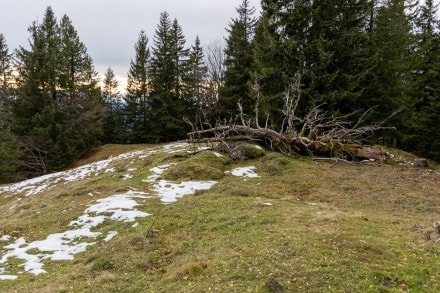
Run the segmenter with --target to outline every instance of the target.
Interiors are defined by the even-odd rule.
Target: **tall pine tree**
[[[413,94],[413,98],[416,102],[417,127],[414,129],[415,135],[408,148],[416,152],[422,156],[434,159],[440,162],[440,89],[439,85],[440,77],[440,22],[437,17],[438,5],[435,5],[433,0],[426,0],[425,4],[421,6],[416,22],[417,28],[416,63],[415,78],[415,85]]]
[[[119,84],[113,70],[109,66],[104,76],[103,85],[101,92],[102,98],[104,102],[106,110],[106,120],[104,126],[104,137],[103,139],[105,143],[120,143],[124,142],[125,135],[124,126],[123,105],[121,95],[118,89]]]
[[[87,54],[85,46],[80,40],[68,17],[64,16],[58,24],[52,9],[48,6],[41,24],[34,22],[29,29],[31,36],[29,40],[30,50],[22,47],[17,51],[18,86],[17,96],[13,104],[13,131],[18,136],[22,150],[21,160],[23,164],[22,171],[31,175],[37,175],[60,169],[79,157],[99,142],[98,137],[102,134],[103,107],[91,58]]]
[[[381,133],[384,139],[384,143],[392,145],[396,147],[401,146],[404,141],[408,139],[407,135],[411,132],[412,125],[414,121],[412,113],[414,108],[414,101],[410,98],[411,89],[413,85],[412,73],[413,67],[413,56],[411,49],[414,40],[412,34],[410,10],[412,6],[411,1],[403,0],[389,0],[376,6],[376,14],[373,20],[372,29],[371,53],[373,66],[369,74],[369,82],[365,89],[364,98],[368,107],[375,107],[374,114],[371,119],[377,121],[381,121],[398,109],[403,108],[402,112],[389,121],[389,124],[396,127],[397,131]]]
[[[149,71],[151,59],[148,44],[148,39],[144,31],[142,30],[135,45],[135,59],[131,61],[128,73],[128,78],[127,93],[125,97],[125,108],[127,141],[140,143],[152,140],[151,134],[150,105],[150,80]]]
[[[184,138],[188,129],[183,120],[184,117],[191,114],[188,108],[188,104],[182,92],[183,80],[186,75],[188,49],[185,48],[185,38],[182,30],[177,20],[171,21],[167,12],[163,12],[160,17],[160,21],[155,32],[153,41],[152,56],[150,71],[152,89],[150,101],[151,101],[151,132],[154,136],[154,141],[170,141]]]
[[[219,105],[222,118],[230,119],[234,119],[238,112],[237,102],[241,104],[245,113],[252,113],[254,106],[254,102],[250,90],[251,75],[253,55],[252,50],[254,33],[256,21],[254,16],[255,8],[251,6],[248,0],[244,0],[236,10],[239,16],[230,22],[227,30],[229,34],[226,40],[225,59],[225,65],[224,86],[220,92]]]
[[[11,97],[10,82],[12,78],[12,67],[11,65],[12,57],[10,53],[3,34],[0,34],[0,183],[4,183],[16,179],[15,172],[17,168],[17,161],[19,154],[18,146],[15,137],[11,131],[11,117],[10,104],[12,100]]]
[[[371,1],[357,0],[304,1],[294,0],[290,1],[264,0],[262,4],[262,16],[259,20],[254,41],[254,67],[253,78],[259,85],[262,99],[260,107],[264,114],[270,114],[273,124],[280,124],[280,112],[283,106],[283,98],[290,85],[300,80],[301,99],[297,110],[299,115],[304,115],[314,106],[325,103],[326,107],[332,112],[350,112],[361,107],[363,87],[367,79],[366,73],[370,70],[371,64],[368,59],[370,39],[367,29],[369,25],[369,14],[371,7]]]
[[[205,64],[205,59],[203,50],[199,37],[197,36],[194,43],[191,47],[189,54],[189,58],[188,62],[187,73],[185,78],[184,83],[186,90],[185,90],[188,102],[190,108],[195,109],[201,108],[204,109],[211,103],[207,99],[207,88],[206,84],[207,78],[207,68]]]

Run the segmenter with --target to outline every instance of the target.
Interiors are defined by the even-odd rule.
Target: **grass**
[[[271,292],[268,280],[273,277],[288,292],[440,292],[440,245],[427,240],[426,233],[435,221],[440,219],[440,175],[397,165],[393,166],[384,164],[352,165],[334,162],[314,162],[307,158],[293,158],[269,152],[263,157],[246,161],[232,161],[214,156],[208,151],[186,158],[159,153],[132,163],[124,162],[115,163],[115,172],[73,183],[66,189],[60,186],[32,197],[0,195],[0,226],[5,234],[36,240],[45,238],[48,234],[65,230],[68,223],[83,213],[86,207],[98,199],[133,188],[148,191],[149,185],[142,180],[150,175],[150,168],[168,163],[175,163],[165,176],[170,180],[219,180],[218,184],[210,190],[187,196],[172,204],[164,205],[155,197],[138,200],[142,205],[138,208],[153,215],[140,219],[138,227],[132,228],[130,223],[107,222],[99,227],[100,231],[118,230],[118,235],[108,242],[100,242],[75,257],[75,261],[45,262],[46,275],[35,276],[24,273],[15,281],[0,281],[0,291],[6,292]],[[244,180],[222,172],[240,166],[254,165],[260,177]],[[88,162],[131,149],[126,146],[106,146],[87,158]],[[128,168],[136,168],[131,179],[120,179]],[[141,149],[151,146],[133,146]]]

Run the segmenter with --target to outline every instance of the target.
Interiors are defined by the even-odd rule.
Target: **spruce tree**
[[[58,83],[61,92],[59,98],[61,105],[66,105],[62,107],[62,111],[66,116],[66,127],[71,129],[70,135],[66,135],[62,140],[68,142],[64,148],[65,151],[70,151],[71,156],[70,160],[75,160],[90,149],[100,143],[100,139],[103,133],[102,129],[105,117],[104,105],[102,101],[98,84],[98,76],[93,66],[93,62],[87,51],[85,44],[80,41],[78,34],[68,17],[65,14],[60,21],[60,36],[61,41],[60,54],[60,59],[61,68],[59,72]]]
[[[197,36],[194,43],[191,47],[189,54],[188,67],[187,66],[188,71],[184,81],[184,84],[186,88],[185,93],[187,97],[188,103],[190,108],[195,110],[199,108],[204,108],[210,102],[206,100],[207,92],[207,88],[206,84],[207,70],[204,59],[205,59],[203,49],[201,45],[199,37]]]
[[[104,135],[103,140],[107,143],[120,143],[124,141],[123,137],[125,136],[123,126],[124,128],[123,110],[121,98],[121,95],[118,89],[119,84],[113,70],[109,66],[104,76],[103,87],[101,91],[102,99],[105,105],[106,111],[106,120],[104,126]]]
[[[154,136],[154,141],[170,141],[185,138],[188,128],[183,119],[185,116],[190,114],[187,103],[183,94],[182,81],[186,75],[187,69],[187,59],[188,49],[185,48],[185,38],[181,28],[177,20],[171,21],[167,12],[163,12],[160,17],[160,21],[154,35],[152,53],[150,72],[152,89],[150,101],[151,101],[151,132]]]
[[[58,91],[56,78],[59,71],[59,54],[60,48],[59,27],[52,9],[48,6],[41,24],[35,22],[29,27],[30,37],[30,50],[20,47],[17,52],[18,70],[19,74],[18,79],[17,97],[13,104],[13,131],[18,136],[22,150],[21,162],[23,162],[22,171],[24,176],[45,174],[51,170],[49,158],[53,156],[57,160],[61,154],[58,148],[57,140],[62,128],[60,123],[63,119],[57,97]]]
[[[254,17],[255,8],[250,6],[249,0],[244,0],[236,10],[239,16],[229,23],[227,42],[225,52],[226,57],[225,62],[225,67],[224,86],[220,94],[219,105],[222,118],[234,119],[238,112],[237,102],[241,104],[245,113],[251,113],[255,104],[252,99],[249,85],[251,81],[252,59],[252,45],[256,21]]]
[[[363,90],[371,64],[369,58],[370,37],[368,31],[371,1],[349,0],[307,1],[299,1],[263,0],[262,5],[262,15],[259,20],[256,30],[254,44],[254,63],[253,80],[258,83],[260,91],[260,109],[264,115],[270,114],[272,124],[280,125],[280,112],[283,107],[283,98],[290,85],[295,83],[300,79],[301,98],[297,110],[300,116],[309,112],[312,107],[322,104],[333,113],[341,112],[346,113],[362,108]]]
[[[4,183],[16,179],[17,160],[19,155],[19,151],[16,139],[11,130],[11,113],[10,108],[11,96],[10,85],[9,83],[12,77],[11,72],[12,74],[11,63],[12,57],[10,53],[3,34],[0,34],[0,183]]]
[[[5,98],[9,95],[8,90],[9,92],[9,83],[11,79],[12,75],[12,68],[11,64],[12,60],[12,56],[9,52],[9,49],[3,34],[0,34],[0,92],[1,98]]]
[[[149,47],[148,46],[148,39],[144,31],[142,30],[135,45],[135,59],[131,61],[128,76],[128,80],[127,93],[125,97],[125,109],[126,121],[127,141],[140,143],[142,142],[151,141],[150,132],[150,107],[149,103],[150,91],[150,84],[149,69],[151,60]]]
[[[416,56],[415,85],[413,94],[413,98],[416,102],[417,126],[412,130],[415,134],[413,139],[408,146],[409,149],[418,153],[419,155],[440,161],[440,131],[438,125],[440,125],[440,89],[439,85],[440,75],[440,22],[437,17],[438,5],[435,5],[433,0],[428,0],[421,7],[416,22],[418,34],[417,35]]]
[[[294,75],[299,69],[295,67],[300,63],[290,60],[294,57],[301,57],[301,51],[294,55],[289,54],[288,46],[282,36],[280,36],[278,28],[282,25],[280,20],[277,16],[279,11],[267,3],[263,8],[263,14],[259,19],[256,27],[253,50],[253,60],[252,83],[258,86],[260,98],[259,105],[260,117],[269,117],[272,125],[277,126],[281,125],[282,121],[282,115],[284,91],[288,88],[289,83]]]
[[[84,44],[80,42],[79,38],[68,17],[64,15],[59,25],[52,9],[48,6],[41,24],[34,22],[29,29],[31,36],[29,40],[30,50],[20,47],[17,51],[17,67],[19,75],[18,80],[17,96],[13,104],[13,131],[18,136],[22,150],[23,171],[32,176],[46,173],[54,170],[58,170],[77,159],[89,149],[98,143],[98,137],[102,134],[103,107],[91,58],[87,54]]]
[[[398,109],[404,110],[387,123],[397,128],[397,131],[381,133],[385,144],[389,144],[396,147],[401,145],[408,139],[407,135],[410,134],[414,119],[412,114],[414,107],[414,102],[410,96],[413,80],[411,73],[413,69],[413,58],[411,50],[413,43],[411,20],[408,1],[404,0],[390,0],[377,7],[372,30],[371,53],[373,65],[369,73],[369,82],[364,91],[364,101],[368,107],[376,107],[371,118],[372,121],[381,121]]]

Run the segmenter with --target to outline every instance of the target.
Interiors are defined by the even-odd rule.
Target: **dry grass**
[[[137,169],[132,179],[124,181],[120,179],[128,167],[128,162],[115,163],[116,172],[88,179],[69,186],[69,189],[57,188],[33,197],[16,197],[0,196],[0,224],[5,234],[39,240],[51,233],[63,230],[69,221],[79,216],[87,206],[99,198],[132,188],[148,191],[149,185],[141,181],[150,175],[149,168],[171,162],[176,163],[168,175],[177,181],[197,176],[187,171],[187,166],[197,165],[199,172],[213,169],[223,171],[239,166],[255,165],[260,177],[246,180],[229,175],[218,176],[219,182],[213,189],[185,197],[172,205],[162,205],[156,197],[142,200],[140,209],[153,214],[139,221],[139,227],[133,228],[126,224],[109,222],[99,227],[101,231],[117,230],[119,234],[109,242],[102,242],[77,255],[72,262],[46,262],[45,268],[49,273],[43,276],[21,275],[17,281],[0,281],[0,289],[5,292],[271,292],[269,279],[273,278],[288,292],[440,292],[440,246],[428,237],[434,222],[440,220],[440,175],[413,168],[380,164],[353,165],[330,162],[314,162],[306,158],[288,158],[274,152],[255,160],[233,162],[217,160],[215,156],[202,153],[190,158],[172,158],[166,154],[158,154],[130,164]],[[148,146],[106,146],[87,159],[94,160]]]

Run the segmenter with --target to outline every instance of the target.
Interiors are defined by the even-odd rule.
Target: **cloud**
[[[187,40],[187,46],[191,45],[197,35],[201,38],[202,45],[206,46],[212,41],[226,36],[225,28],[232,17],[236,17],[236,8],[241,4],[243,0],[224,0],[220,1],[204,0],[110,0],[3,0],[0,12],[0,27],[11,50],[21,46],[28,47],[29,34],[27,29],[33,21],[42,19],[47,6],[51,6],[58,18],[65,14],[69,16],[81,39],[85,43],[98,71],[103,74],[110,65],[118,76],[125,77],[131,60],[134,56],[134,47],[140,31],[144,29],[148,35],[151,46],[153,37],[161,12],[167,11],[171,18],[177,18],[182,27]],[[259,8],[259,0],[250,0],[251,5]]]

